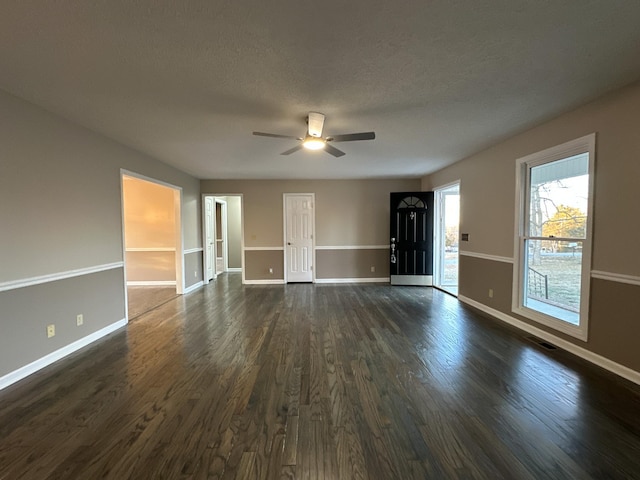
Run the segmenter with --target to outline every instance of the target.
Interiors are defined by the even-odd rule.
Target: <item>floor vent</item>
[[[558,348],[557,347],[545,341],[535,337],[527,337],[527,341],[528,340],[548,350],[555,350]]]

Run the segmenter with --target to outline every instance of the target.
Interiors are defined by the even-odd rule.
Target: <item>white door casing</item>
[[[207,281],[216,277],[214,269],[215,261],[215,248],[214,250],[215,243],[214,241],[215,237],[214,199],[213,197],[205,197],[205,247],[206,251],[205,258],[205,270],[207,278]]]
[[[217,275],[228,271],[228,254],[227,231],[227,201],[215,196],[215,201],[216,205],[215,214],[216,217],[214,221],[215,227],[215,240],[216,244],[215,253],[215,260],[214,267]],[[220,204],[220,231],[218,231],[218,212],[217,205]],[[218,270],[218,258],[222,258],[222,265],[220,270]],[[218,257],[218,244],[221,245],[220,251],[222,256]]]
[[[314,247],[313,235],[314,231],[314,194],[284,194],[285,228],[285,282],[313,282],[314,278],[313,271]]]

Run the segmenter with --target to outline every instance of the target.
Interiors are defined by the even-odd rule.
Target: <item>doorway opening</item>
[[[435,190],[435,208],[436,212],[434,261],[434,286],[439,288],[455,296],[458,296],[459,256],[459,224],[460,202],[460,182],[458,181]]]
[[[243,253],[244,246],[242,214],[242,195],[236,194],[227,195],[203,195],[203,231],[205,284],[212,280],[216,279],[218,275],[229,273],[242,273],[244,264]]]
[[[125,290],[127,309],[127,319],[132,319],[151,310],[182,293],[184,289],[184,269],[181,227],[181,188],[141,175],[122,170],[121,177],[124,261],[125,265]]]

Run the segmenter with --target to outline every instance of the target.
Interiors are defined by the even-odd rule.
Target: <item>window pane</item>
[[[586,238],[587,211],[589,183],[588,178],[588,154],[586,153],[530,168],[529,236],[546,237],[550,236],[582,239]]]
[[[526,251],[524,305],[529,308],[566,321],[575,325],[579,325],[582,253],[582,241],[566,242],[547,240],[526,240]]]

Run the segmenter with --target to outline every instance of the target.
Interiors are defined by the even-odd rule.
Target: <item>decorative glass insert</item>
[[[418,198],[414,196],[409,196],[411,197],[406,197],[398,203],[398,208],[412,208],[425,209],[427,208],[425,202]]]

